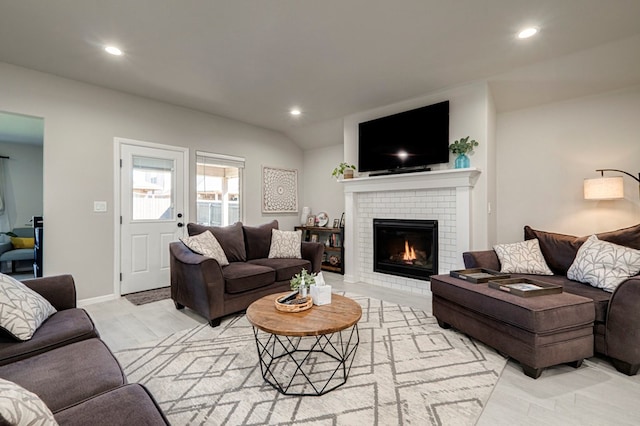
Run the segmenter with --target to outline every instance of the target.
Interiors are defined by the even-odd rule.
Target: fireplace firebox
[[[382,273],[424,280],[429,280],[430,275],[438,274],[438,224],[436,220],[373,219],[374,233],[373,237],[374,247],[374,271]]]

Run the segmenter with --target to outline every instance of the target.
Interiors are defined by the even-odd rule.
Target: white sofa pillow
[[[10,381],[0,378],[0,420],[4,420],[11,425],[24,425],[45,426],[58,425],[51,411],[39,397],[33,393]]]
[[[633,249],[598,239],[596,235],[591,235],[578,251],[574,261],[566,273],[569,279],[589,284],[608,292],[613,292],[618,285],[630,277],[636,275],[640,272],[640,250]]]
[[[43,322],[57,311],[46,299],[20,282],[9,276],[0,273],[0,327],[19,340],[24,341],[31,339],[33,335]]]
[[[229,265],[229,261],[224,252],[223,248],[213,234],[208,230],[197,235],[186,237],[180,239],[186,246],[196,253],[215,259],[219,264],[221,266]]]
[[[506,273],[515,273],[545,275],[554,275],[548,266],[543,256],[537,239],[531,239],[521,242],[506,244],[500,244],[493,247],[501,263],[501,272]]]
[[[268,258],[294,258],[301,259],[301,244],[302,234],[301,230],[293,231],[283,231],[276,229],[272,229],[272,236],[269,254],[268,253]]]

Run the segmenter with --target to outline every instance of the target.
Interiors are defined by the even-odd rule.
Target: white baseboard
[[[109,295],[101,296],[97,297],[79,300],[77,302],[77,307],[81,307],[98,303],[119,299],[120,297],[121,296],[115,294],[111,294]]]

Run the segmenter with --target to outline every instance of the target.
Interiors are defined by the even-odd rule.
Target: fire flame
[[[416,259],[417,258],[415,252],[414,248],[409,246],[408,241],[405,240],[405,250],[403,256],[403,260],[406,261],[412,261]]]

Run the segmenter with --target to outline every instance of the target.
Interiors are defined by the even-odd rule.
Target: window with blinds
[[[242,173],[245,162],[244,158],[196,151],[196,159],[197,223],[209,226],[226,226],[242,220]]]

